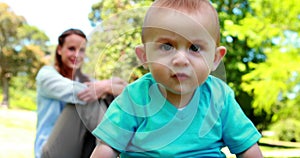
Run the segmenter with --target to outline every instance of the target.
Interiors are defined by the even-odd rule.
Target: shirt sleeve
[[[77,97],[77,93],[87,88],[86,85],[83,84],[79,82],[70,80],[70,79],[64,77],[56,71],[53,67],[49,66],[43,66],[37,75],[36,80],[39,95],[54,99],[59,100],[70,103],[79,104],[85,104],[85,102],[78,99]]]
[[[239,105],[236,101],[233,92],[230,88],[227,97],[223,111],[221,115],[222,116],[223,128],[223,139],[225,143],[229,148],[231,152],[231,153],[236,154],[240,153],[248,149],[256,143],[261,137],[261,135],[256,128],[252,122],[247,117],[242,110]]]

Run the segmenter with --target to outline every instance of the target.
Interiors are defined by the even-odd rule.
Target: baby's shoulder
[[[131,83],[127,86],[127,89],[133,90],[134,92],[139,91],[143,91],[143,92],[149,89],[149,87],[150,87],[155,84],[155,81],[153,77],[150,73],[148,73],[142,76],[142,77]]]
[[[210,90],[210,92],[214,93],[217,92],[228,93],[232,91],[232,89],[228,86],[226,82],[216,77],[210,75],[207,79],[203,85],[205,87]]]
[[[147,104],[150,100],[151,97],[150,97],[152,93],[155,93],[152,91],[156,91],[157,88],[155,88],[156,86],[155,82],[151,74],[145,74],[145,75],[133,82],[127,85],[126,87],[121,94],[117,97],[120,102],[125,103],[123,102],[137,104],[142,105]]]

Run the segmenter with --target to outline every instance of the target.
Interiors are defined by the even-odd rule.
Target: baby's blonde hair
[[[149,15],[150,16],[152,7],[158,8],[159,7],[163,8],[167,8],[176,10],[181,11],[188,14],[197,14],[212,13],[215,18],[211,20],[213,20],[215,24],[215,33],[213,36],[213,37],[215,40],[217,46],[219,46],[220,42],[220,30],[218,14],[216,10],[208,0],[155,0],[154,2],[149,9],[146,14],[145,21]],[[143,27],[142,34],[142,41],[144,42],[145,37],[144,36],[144,29]]]

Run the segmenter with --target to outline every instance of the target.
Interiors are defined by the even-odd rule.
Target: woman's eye
[[[83,52],[85,52],[85,50],[86,49],[82,48],[78,51]]]
[[[201,49],[199,45],[192,44],[190,47],[190,50],[194,52],[200,52]]]
[[[71,51],[75,51],[77,49],[73,47],[70,47],[69,50]]]
[[[160,47],[161,49],[165,51],[169,51],[173,49],[173,46],[169,43],[164,43],[166,44],[162,44]]]

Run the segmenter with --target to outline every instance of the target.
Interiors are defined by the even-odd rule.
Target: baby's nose
[[[173,58],[172,63],[176,66],[184,66],[188,65],[189,61],[187,57],[185,52],[183,51],[177,51]]]

